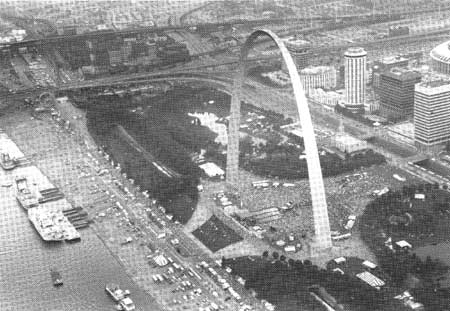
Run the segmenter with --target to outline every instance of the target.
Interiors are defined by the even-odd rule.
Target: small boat
[[[122,311],[134,311],[136,308],[134,302],[128,297],[124,297],[126,298],[121,299],[116,307],[117,310]]]
[[[130,291],[128,290],[123,290],[116,284],[114,284],[110,283],[112,284],[107,284],[105,287],[106,292],[113,298],[115,302],[118,302],[123,299],[130,295]]]
[[[18,161],[15,159],[10,157],[10,155],[6,153],[1,153],[0,156],[0,166],[5,170],[11,170],[15,168],[18,164]]]
[[[55,270],[56,269],[51,269],[50,272],[54,287],[55,286],[59,286],[63,285],[62,277],[59,271]]]

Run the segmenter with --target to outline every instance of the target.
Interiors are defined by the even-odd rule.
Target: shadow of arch
[[[240,69],[235,77],[232,94],[227,153],[226,179],[228,184],[238,188],[239,182],[239,142],[240,112],[243,84],[247,75],[248,67],[247,60],[250,49],[252,49],[256,39],[261,36],[267,36],[273,40],[281,52],[284,61],[287,67],[294,93],[303,133],[312,203],[315,235],[311,247],[312,253],[332,247],[329,221],[324,187],[317,146],[308,105],[304,91],[302,87],[296,66],[290,54],[282,40],[273,32],[269,30],[261,29],[254,32],[250,35],[241,49],[240,62]]]

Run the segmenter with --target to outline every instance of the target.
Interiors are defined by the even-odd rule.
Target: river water
[[[81,230],[81,241],[73,243],[59,242],[48,243],[43,241],[27,218],[27,213],[16,203],[14,186],[5,186],[16,174],[24,174],[26,168],[19,167],[7,173],[0,168],[0,311],[101,311],[114,310],[115,304],[105,291],[105,284],[112,282],[118,284],[124,289],[129,289],[138,310],[156,311],[160,309],[151,297],[139,288],[125,272],[124,268],[109,251],[100,239],[91,228]],[[50,275],[50,268],[55,268],[62,273],[64,285],[54,288]]]

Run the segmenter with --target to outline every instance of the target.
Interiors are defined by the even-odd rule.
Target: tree
[[[445,151],[448,153],[450,153],[450,141],[447,141],[445,148]]]
[[[272,253],[272,256],[276,261],[279,257],[279,253],[275,251]]]

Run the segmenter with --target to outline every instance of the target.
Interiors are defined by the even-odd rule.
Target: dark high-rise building
[[[380,86],[379,90],[380,100],[380,115],[389,119],[403,119],[413,117],[414,111],[414,94],[415,84],[421,82],[421,74],[417,72],[401,68],[394,68],[380,74]]]
[[[378,90],[380,86],[380,76],[382,72],[389,70],[393,68],[407,68],[409,63],[409,59],[399,56],[394,56],[392,57],[386,57],[380,60],[374,61],[372,69],[372,85],[375,90]]]
[[[291,55],[295,63],[298,70],[306,68],[309,64],[311,44],[310,42],[294,37],[292,37],[286,40],[285,39],[285,44]]]

